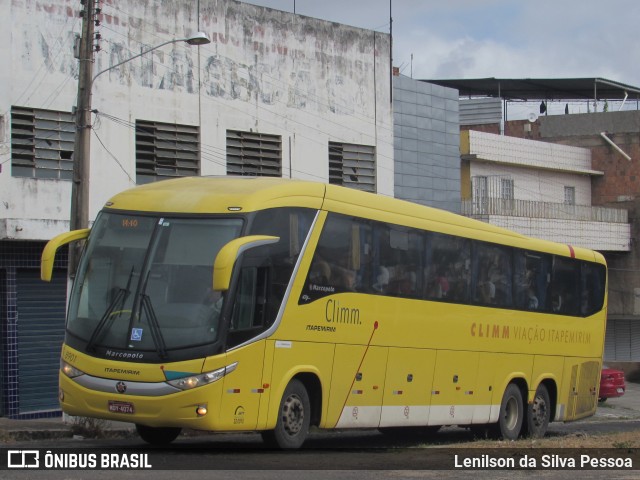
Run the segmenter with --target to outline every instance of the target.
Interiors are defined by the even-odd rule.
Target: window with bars
[[[514,180],[509,178],[501,178],[501,193],[500,197],[504,200],[514,200]]]
[[[177,177],[196,176],[200,173],[199,139],[199,126],[172,124],[140,120],[136,120],[136,183],[141,184]]]
[[[68,112],[45,110],[15,106],[11,107],[11,156],[12,176],[34,178],[72,180],[73,164],[72,156],[74,148],[75,124],[72,113]]]
[[[371,146],[333,142],[329,142],[329,183],[334,184],[369,192],[376,193],[375,147]]]
[[[282,143],[281,136],[234,130],[227,130],[226,142],[227,156],[227,175],[282,177]]]
[[[567,205],[575,205],[575,187],[569,186],[565,186],[564,189],[564,203]]]

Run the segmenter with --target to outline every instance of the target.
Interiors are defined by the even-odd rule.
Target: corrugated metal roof
[[[640,98],[640,88],[601,78],[572,78],[550,79],[507,79],[494,77],[479,79],[444,79],[440,80],[428,79],[419,80],[426,82],[458,90],[460,96],[472,96],[497,97],[509,100],[569,100],[574,99],[623,100],[626,94],[633,98]]]

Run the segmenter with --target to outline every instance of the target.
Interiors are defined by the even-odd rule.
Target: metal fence
[[[628,223],[628,210],[593,206],[574,205],[511,199],[493,198],[485,198],[462,201],[461,213],[466,216],[491,215],[533,218],[557,219],[612,223]]]

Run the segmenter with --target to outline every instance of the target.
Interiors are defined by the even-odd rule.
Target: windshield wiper
[[[109,327],[114,319],[113,313],[118,305],[120,305],[120,309],[122,309],[130,293],[130,287],[135,268],[133,265],[125,288],[120,288],[115,296],[106,309],[101,318],[87,344],[86,351],[95,352],[95,345],[105,328],[105,327],[109,321]]]
[[[142,310],[145,312],[149,322],[153,341],[156,347],[156,350],[161,359],[165,359],[168,357],[166,349],[166,344],[160,328],[158,320],[154,310],[149,296],[146,293],[141,295],[142,301]]]

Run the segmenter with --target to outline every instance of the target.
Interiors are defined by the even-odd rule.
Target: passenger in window
[[[481,260],[478,270],[479,274],[479,279],[476,292],[476,299],[485,304],[493,304],[495,299],[496,291],[495,285],[491,280],[490,270],[492,262],[486,257]]]
[[[516,258],[514,281],[516,300],[516,306],[519,308],[528,308],[528,303],[529,289],[532,285],[532,281],[533,275],[531,271],[527,269],[526,260],[525,256],[519,253]]]
[[[309,281],[313,284],[328,285],[331,277],[331,269],[328,263],[324,260],[318,257],[314,262],[310,271],[309,276]]]
[[[533,287],[529,287],[527,293],[527,309],[532,310],[537,310],[539,306],[539,302],[538,299],[535,294]]]
[[[334,266],[331,270],[331,284],[336,287],[346,290],[351,291],[356,291],[356,272],[350,269],[342,267]]]
[[[469,277],[465,262],[459,261],[452,266],[451,275],[448,280],[449,288],[447,295],[452,301],[465,301],[467,294],[467,289]]]
[[[409,270],[408,266],[396,266],[393,271],[392,279],[389,283],[389,293],[393,295],[404,296],[411,296],[415,294],[416,280],[416,276],[415,272]]]
[[[373,286],[373,290],[378,293],[386,293],[390,278],[390,274],[388,269],[384,266],[380,266],[377,273],[376,280]]]
[[[496,292],[496,288],[494,283],[487,279],[487,280],[481,283],[481,295],[483,303],[489,304],[493,304],[495,302]]]
[[[552,297],[552,308],[553,312],[557,313],[561,311],[563,307],[562,306],[562,296],[559,294],[553,294]]]
[[[508,286],[508,279],[506,273],[505,263],[506,257],[496,254],[488,270],[488,280],[492,286],[490,287],[491,291],[491,299],[499,302],[497,303],[504,303],[506,299]]]
[[[448,269],[442,265],[437,271],[436,276],[437,298],[447,298],[450,289],[450,285],[448,277]]]

